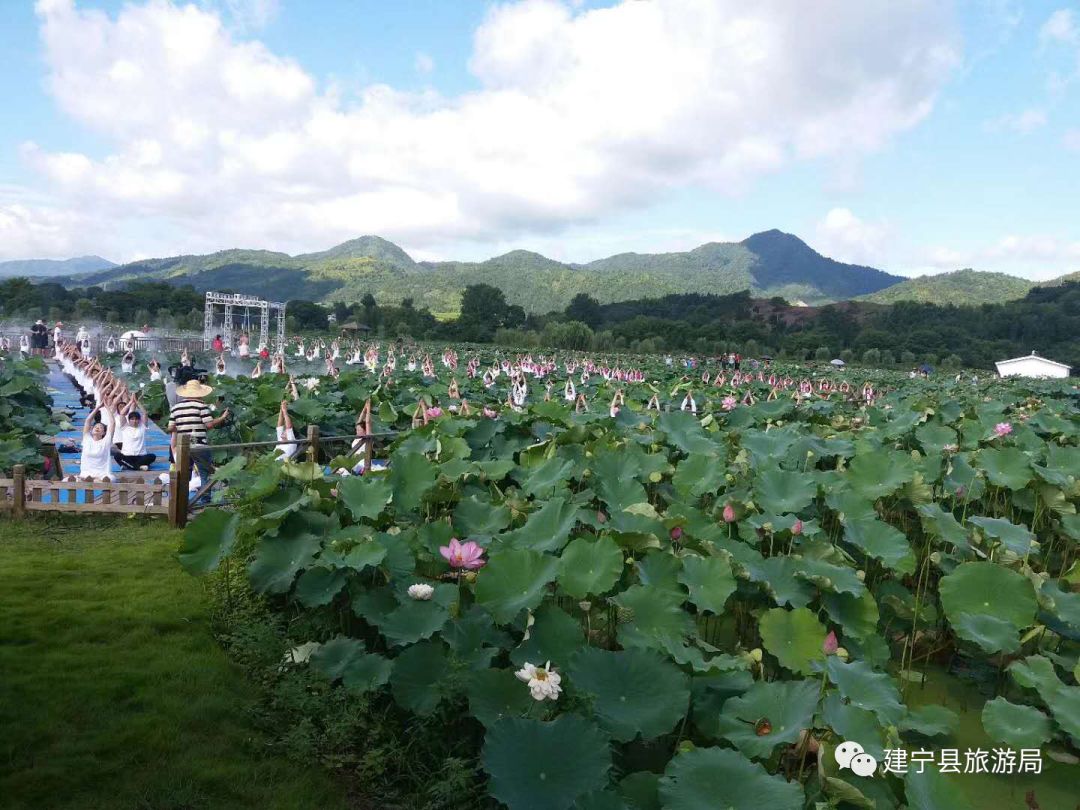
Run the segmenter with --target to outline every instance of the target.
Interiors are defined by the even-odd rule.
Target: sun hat
[[[176,388],[176,394],[181,397],[198,399],[205,397],[212,393],[213,388],[203,384],[196,380],[191,380]]]

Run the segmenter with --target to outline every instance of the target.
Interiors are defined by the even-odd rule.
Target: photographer
[[[212,388],[200,382],[195,378],[177,387],[176,392],[178,400],[171,408],[167,430],[178,438],[186,433],[190,438],[192,459],[202,481],[208,481],[213,471],[212,450],[207,444],[207,431],[217,427],[228,420],[230,413],[227,408],[217,419],[213,418],[210,408],[203,400],[213,392]]]

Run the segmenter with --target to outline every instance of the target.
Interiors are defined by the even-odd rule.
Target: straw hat
[[[187,398],[200,399],[209,395],[213,391],[212,387],[203,384],[196,380],[191,380],[176,389],[176,394],[181,397]]]

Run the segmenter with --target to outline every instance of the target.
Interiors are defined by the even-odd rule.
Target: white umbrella
[[[831,361],[831,365],[838,367],[842,367],[846,365],[844,361],[837,358]]]

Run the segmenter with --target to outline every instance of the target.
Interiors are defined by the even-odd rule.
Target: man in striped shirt
[[[200,477],[204,482],[208,481],[213,469],[211,448],[206,444],[207,431],[218,426],[228,418],[228,408],[217,419],[213,418],[210,407],[202,400],[214,390],[194,379],[175,389],[179,400],[171,407],[167,430],[177,437],[185,434],[190,437],[191,455]]]

